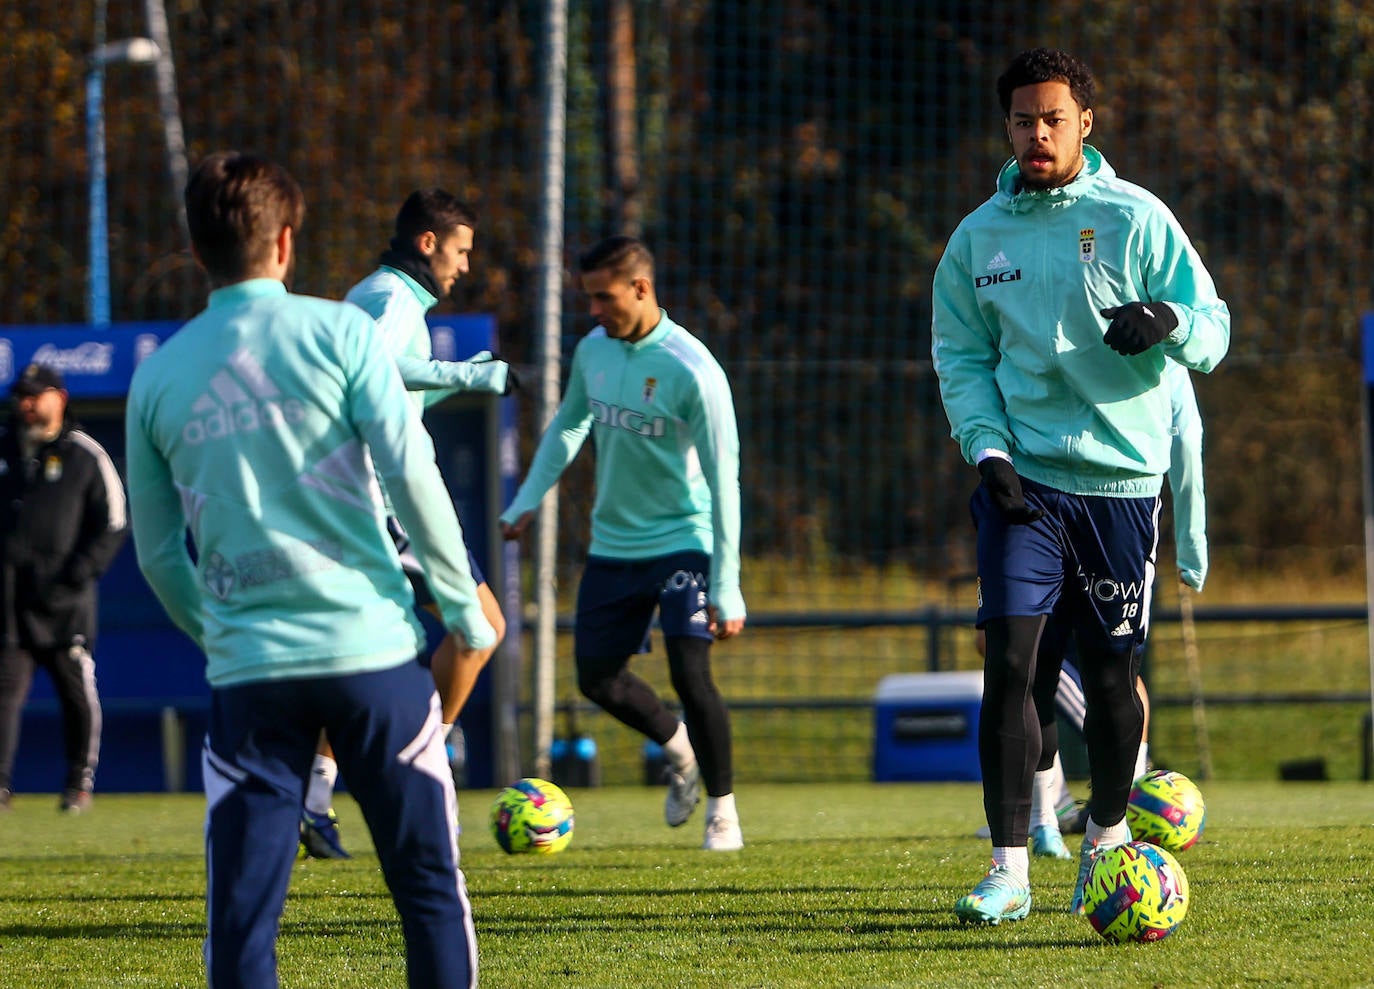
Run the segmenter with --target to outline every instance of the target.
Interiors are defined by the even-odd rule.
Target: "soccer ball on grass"
[[[1204,831],[1206,815],[1204,800],[1196,785],[1182,773],[1155,769],[1135,781],[1128,799],[1126,822],[1134,839],[1157,845],[1173,853],[1179,853],[1193,846]]]
[[[573,837],[574,815],[572,804],[562,789],[550,782],[535,778],[524,778],[502,790],[491,808],[490,821],[493,834],[500,847],[509,854],[524,853],[551,854],[561,851],[569,845]]]
[[[1084,904],[1090,924],[1107,940],[1115,943],[1159,941],[1170,935],[1183,920],[1188,908],[1189,892],[1186,876],[1172,854],[1158,846],[1138,840],[1100,851],[1095,858],[1084,889]]]

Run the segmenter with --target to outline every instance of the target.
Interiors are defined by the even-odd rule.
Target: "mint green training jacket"
[[[1147,190],[1121,179],[1097,150],[1085,145],[1083,171],[1066,186],[1044,191],[1019,190],[1019,166],[1011,159],[999,174],[997,192],[957,226],[934,275],[932,355],[952,435],[971,465],[985,449],[1008,453],[1020,475],[1071,494],[1140,497],[1157,495],[1170,464],[1170,388],[1162,378],[1168,357],[1193,370],[1209,371],[1222,359],[1229,345],[1230,315],[1200,259],[1172,212]],[[1120,356],[1102,341],[1109,322],[1099,310],[1135,301],[1168,303],[1179,324],[1162,344],[1136,356]]]
[[[1171,490],[1177,566],[1182,580],[1197,591],[1203,590],[1208,568],[1208,550],[1203,472],[1203,426],[1188,370],[1170,360],[1166,368],[1165,379],[1170,389],[1172,414],[1171,421],[1172,450],[1168,479]]]
[[[442,360],[434,358],[430,330],[425,317],[439,300],[403,271],[382,265],[350,289],[344,300],[360,307],[376,320],[416,409],[420,412],[458,392],[472,391],[502,394],[506,386],[509,365],[502,361]]]
[[[722,369],[704,345],[660,310],[662,319],[644,339],[631,343],[609,337],[601,327],[594,328],[576,347],[563,399],[541,440],[527,476],[501,520],[508,525],[535,508],[577,454],[591,429],[596,449],[596,494],[593,508],[591,554],[617,559],[649,559],[683,551],[702,551],[712,556],[709,597],[722,621],[745,617],[745,605],[739,586],[740,507],[738,433],[730,386]]]
[[[384,479],[449,630],[459,632],[477,649],[495,644],[495,633],[481,611],[453,507],[435,462],[433,444],[408,399],[374,321],[355,306],[288,293],[280,280],[252,279],[213,291],[206,308],[139,365],[132,379],[126,416],[128,491],[139,566],[173,621],[199,644],[208,658],[206,676],[211,686],[376,671],[414,660],[426,641],[382,511],[376,476]],[[193,564],[185,541],[188,527],[198,556]]]

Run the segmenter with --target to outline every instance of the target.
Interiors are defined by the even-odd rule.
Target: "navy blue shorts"
[[[1007,524],[981,485],[976,489],[969,506],[977,531],[977,552],[979,579],[978,626],[995,617],[1050,615],[1062,601],[1062,612],[1080,633],[1098,626],[1110,649],[1143,644],[1147,633],[1158,541],[1159,497],[1125,498],[1068,494],[1023,478],[1021,482],[1027,504],[1045,510],[1044,518],[1027,526]]]
[[[394,517],[388,517],[387,522],[388,530],[396,547],[403,571],[411,583],[417,607],[427,608],[435,603],[433,596],[428,586],[422,567],[412,551],[409,538],[399,520]],[[486,582],[485,576],[474,555],[465,545],[469,567],[475,584],[480,585]]]
[[[709,588],[710,556],[701,552],[683,552],[646,560],[624,560],[589,556],[579,587],[574,634],[576,656],[595,657],[628,656],[649,651],[651,625],[656,608],[664,637],[689,636],[712,640],[707,609]]]

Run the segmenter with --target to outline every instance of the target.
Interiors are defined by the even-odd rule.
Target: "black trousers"
[[[40,667],[46,670],[54,686],[63,714],[66,775],[62,785],[65,790],[92,790],[99,752],[102,714],[96,687],[93,657],[83,642],[68,646],[27,649],[15,648],[0,650],[0,788],[10,788],[19,741],[21,714],[32,684],[35,669]]]

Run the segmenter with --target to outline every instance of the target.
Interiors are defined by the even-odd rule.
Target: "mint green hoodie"
[[[934,274],[932,356],[952,434],[969,464],[985,449],[1007,452],[1020,475],[1068,493],[1128,497],[1155,496],[1170,465],[1171,390],[1162,377],[1168,357],[1193,370],[1210,371],[1226,353],[1230,334],[1230,314],[1183,229],[1167,207],[1145,189],[1120,179],[1097,150],[1085,145],[1083,171],[1068,185],[1045,191],[1019,190],[1019,168],[1013,159],[1000,170],[997,193],[959,223]],[[1169,303],[1179,324],[1162,344],[1136,356],[1121,356],[1102,342],[1108,323],[1099,310],[1134,301]]]

